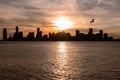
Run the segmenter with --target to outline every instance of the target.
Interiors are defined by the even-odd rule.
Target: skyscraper
[[[15,31],[15,32],[13,36],[14,41],[15,40],[19,40],[19,29],[17,25]]]
[[[39,34],[40,30],[40,28],[37,28],[37,34]]]
[[[91,28],[89,28],[89,30],[88,34],[93,34],[93,29]]]
[[[103,40],[103,30],[100,30],[99,33],[99,40]]]
[[[87,40],[90,41],[94,40],[93,28],[89,28],[89,31],[86,37]]]
[[[37,32],[36,37],[37,40],[42,40],[42,31],[40,31],[40,28],[37,28]]]
[[[29,32],[29,34],[27,36],[27,40],[31,40],[32,42],[34,39],[34,32]]]
[[[7,29],[5,27],[3,30],[3,40],[7,40]]]
[[[76,30],[76,40],[79,40],[79,36],[80,32],[79,30]]]
[[[19,29],[17,25],[16,27],[16,33],[20,32],[19,31]]]
[[[76,30],[76,37],[78,37],[80,32],[79,30]]]
[[[108,34],[106,33],[104,33],[104,40],[108,40]]]

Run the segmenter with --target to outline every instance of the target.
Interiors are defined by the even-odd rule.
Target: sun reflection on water
[[[60,43],[58,46],[58,51],[62,53],[65,53],[67,51],[67,47],[66,43]]]
[[[67,67],[68,69],[67,63],[68,65],[68,60],[67,47],[68,47],[67,44],[68,43],[62,42],[60,44],[59,42],[58,49],[57,62],[59,66],[57,69],[57,73],[61,75],[61,76],[59,80],[65,80],[65,76],[66,76],[68,72],[66,71],[68,71]]]

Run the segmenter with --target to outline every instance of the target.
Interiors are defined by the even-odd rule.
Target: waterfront
[[[120,78],[120,42],[66,42],[68,41],[62,42],[49,42],[45,41],[47,42],[0,42],[0,80],[119,80]]]

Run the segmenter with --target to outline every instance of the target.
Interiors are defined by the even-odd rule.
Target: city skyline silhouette
[[[75,35],[73,37],[68,31],[67,33],[64,31],[63,31],[56,33],[50,32],[52,33],[44,34],[43,36],[42,30],[39,29],[41,28],[37,28],[36,33],[36,34],[33,32],[29,32],[26,37],[22,36],[25,34],[21,31],[19,31],[19,27],[17,26],[16,25],[15,31],[13,35],[9,35],[9,37],[6,36],[8,36],[7,29],[8,28],[3,28],[3,41],[120,41],[120,39],[116,39],[112,36],[108,36],[110,35],[108,33],[104,33],[104,32],[103,30],[99,30],[99,31],[98,33],[94,33],[94,32],[93,28],[89,28],[89,29],[88,33],[84,34],[86,33],[81,33],[80,30],[76,29],[75,31]],[[92,22],[94,22],[93,19]]]

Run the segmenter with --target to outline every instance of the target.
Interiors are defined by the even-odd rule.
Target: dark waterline
[[[119,80],[120,78],[120,42],[76,42],[62,41],[50,42],[46,41],[38,42],[16,42],[12,41],[14,42],[0,42],[0,80]]]

